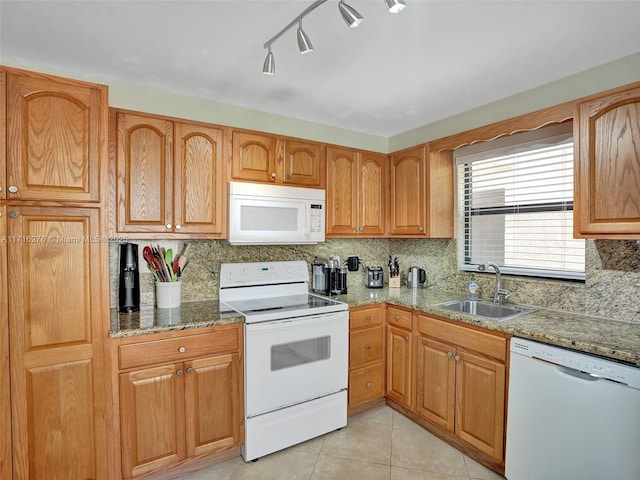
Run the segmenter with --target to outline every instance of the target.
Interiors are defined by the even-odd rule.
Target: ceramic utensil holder
[[[156,302],[157,308],[175,308],[181,306],[181,281],[177,281],[175,282],[156,282]]]

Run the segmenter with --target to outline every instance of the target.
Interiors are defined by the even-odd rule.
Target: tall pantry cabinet
[[[106,163],[107,87],[7,68],[0,68],[0,97],[2,104],[0,119],[0,231],[1,319],[6,325],[0,329],[0,433],[0,478],[40,480],[99,479],[107,477],[106,430],[107,402],[103,346],[107,325],[103,318],[108,299],[100,283],[108,266],[106,239],[101,237],[105,223],[101,201]]]

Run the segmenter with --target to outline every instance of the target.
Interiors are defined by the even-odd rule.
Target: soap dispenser
[[[476,281],[474,273],[473,275],[472,273],[470,281],[467,286],[467,299],[470,300],[477,301],[479,298],[479,286]]]

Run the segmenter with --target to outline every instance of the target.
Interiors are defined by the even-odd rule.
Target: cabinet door
[[[357,197],[358,193],[357,180],[357,152],[346,149],[327,147],[327,214],[326,231],[327,235],[340,236],[352,236],[358,233],[357,228]]]
[[[505,413],[506,370],[505,365],[458,348],[456,359],[456,431],[459,437],[499,462],[503,462]]]
[[[116,118],[117,130],[116,162],[117,176],[116,182],[117,212],[117,231],[122,232],[161,233],[173,231],[173,125],[171,121],[132,113],[117,112]]]
[[[32,200],[98,202],[100,198],[99,176],[102,165],[101,159],[106,151],[107,101],[106,87],[25,72],[8,72],[7,77],[7,178],[7,198]]]
[[[8,306],[7,257],[7,242],[0,242],[0,278],[2,282],[0,289],[0,479],[12,479],[11,444],[11,422],[10,389],[9,350]],[[6,238],[5,220],[6,212],[4,205],[0,205],[0,239]],[[4,72],[0,72],[1,79]]]
[[[359,233],[366,236],[384,235],[385,231],[385,200],[387,196],[386,179],[386,156],[374,154],[368,152],[360,154],[358,174],[358,195],[357,222]]]
[[[122,466],[122,474],[124,478],[132,478],[175,464],[185,458],[184,424],[184,400],[183,363],[177,363],[137,370],[127,373],[120,374],[120,415]]]
[[[104,333],[101,298],[103,260],[107,246],[98,240],[100,222],[97,209],[19,206],[7,205],[8,260],[7,275],[10,280],[8,308],[9,318],[14,479],[31,479],[106,478],[105,372],[102,356],[101,338]]]
[[[412,396],[412,378],[411,365],[412,351],[411,332],[391,326],[387,326],[387,385],[386,390],[387,396],[395,400],[409,408],[413,407]]]
[[[319,143],[285,139],[283,152],[284,164],[284,175],[283,182],[286,184],[311,187],[323,187],[325,184],[325,164],[324,147]]]
[[[181,233],[222,234],[225,222],[223,206],[226,205],[226,193],[223,188],[223,130],[195,124],[174,123],[175,149],[174,232]]]
[[[425,169],[424,146],[391,157],[390,170],[390,223],[389,227],[391,235],[427,236],[426,223]]]
[[[418,343],[417,362],[417,413],[425,419],[453,433],[454,429],[455,372],[454,348],[446,344],[421,336]]]
[[[7,149],[6,137],[7,131],[6,127],[7,123],[7,118],[6,111],[7,113],[6,90],[6,72],[0,68],[0,200],[5,199],[6,197],[7,183],[6,169]]]
[[[242,419],[240,384],[240,363],[238,353],[193,360],[185,363],[185,395],[186,445],[188,457],[212,453],[228,449],[241,443],[240,427]]]
[[[576,156],[577,177],[574,210],[576,235],[595,238],[623,238],[636,239],[640,233],[640,197],[638,193],[640,181],[640,86],[578,104],[577,109],[577,147]]]
[[[277,181],[276,163],[275,165],[277,141],[275,137],[251,132],[233,131],[232,136],[232,153],[231,178],[235,180],[243,180],[267,183],[273,183]]]

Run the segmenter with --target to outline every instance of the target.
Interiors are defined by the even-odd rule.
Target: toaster
[[[365,286],[369,288],[383,288],[384,284],[384,272],[382,267],[366,267],[366,281]]]

